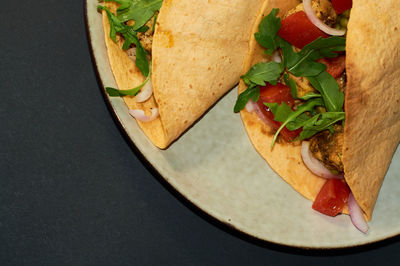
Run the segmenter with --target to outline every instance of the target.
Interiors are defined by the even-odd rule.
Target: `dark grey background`
[[[0,85],[1,90],[0,111],[0,265],[26,264],[33,265],[114,265],[126,264],[147,265],[203,265],[207,264],[230,265],[284,264],[325,265],[362,263],[367,264],[392,263],[400,259],[400,237],[366,247],[335,251],[308,251],[283,247],[256,241],[221,225],[189,204],[166,185],[151,169],[130,144],[114,120],[101,93],[92,60],[85,28],[83,1],[23,0],[19,1],[2,1],[0,12]]]

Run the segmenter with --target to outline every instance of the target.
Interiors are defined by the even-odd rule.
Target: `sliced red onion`
[[[265,116],[258,104],[253,102],[254,104],[253,103],[254,109],[254,111],[263,122],[272,128],[275,126],[265,117]]]
[[[256,107],[255,106],[256,104],[250,99],[247,103],[245,107],[246,109],[249,113],[255,111]]]
[[[275,51],[272,55],[272,59],[274,62],[281,63],[282,61],[281,55],[280,55],[279,51]]]
[[[362,209],[360,207],[356,201],[352,193],[350,192],[348,203],[349,215],[350,213],[351,220],[354,226],[359,230],[364,233],[366,233],[367,232],[369,228],[367,223],[365,219],[364,218]]]
[[[146,116],[143,110],[135,109],[130,109],[129,112],[133,117],[140,121],[144,122],[148,122],[152,121],[158,117],[159,115],[158,108],[152,108],[151,111],[152,112],[151,116]]]
[[[303,2],[304,10],[307,15],[307,16],[314,25],[324,32],[330,35],[337,36],[341,36],[345,34],[347,32],[344,30],[340,30],[333,28],[332,28],[327,25],[317,17],[313,9],[312,8],[312,3],[311,5],[312,0],[303,0]]]
[[[320,162],[320,161],[313,157],[310,151],[310,142],[308,141],[302,141],[301,153],[304,164],[306,165],[308,169],[316,175],[325,178],[330,179],[334,178],[335,179],[343,179],[344,175],[343,174],[339,175],[335,175]]]
[[[142,87],[140,93],[138,93],[135,97],[136,102],[143,102],[149,99],[153,93],[153,90],[151,80],[148,80],[146,84]]]

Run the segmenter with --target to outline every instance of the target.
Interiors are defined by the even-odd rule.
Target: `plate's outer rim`
[[[102,84],[101,91],[107,105],[112,115],[135,150],[151,169],[154,173],[158,175],[158,180],[169,189],[172,189],[179,198],[189,204],[197,210],[194,211],[200,211],[203,217],[213,220],[210,222],[216,222],[224,227],[221,229],[235,230],[240,234],[239,237],[247,237],[258,245],[271,244],[276,245],[284,249],[293,249],[329,251],[338,251],[349,248],[372,247],[380,242],[386,241],[400,235],[400,232],[378,238],[371,241],[360,242],[353,244],[328,245],[324,246],[312,245],[299,245],[291,243],[280,242],[259,237],[246,231],[246,229],[224,220],[223,215],[204,208],[195,198],[181,190],[177,185],[161,173],[159,168],[152,163],[145,155],[143,151],[136,142],[135,138],[129,134],[126,126],[117,113],[114,106],[105,90],[106,85],[100,72],[97,56],[93,49],[92,36],[89,19],[88,8],[89,2],[94,0],[86,0],[84,3],[84,11],[86,28],[92,60],[95,65],[95,69],[98,80]]]

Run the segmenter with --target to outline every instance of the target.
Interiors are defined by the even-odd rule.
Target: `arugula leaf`
[[[328,38],[322,38],[320,37],[314,41],[308,44],[303,48],[299,54],[302,55],[310,54],[309,57],[313,60],[317,60],[323,58],[331,58],[339,56],[336,52],[341,51],[345,51],[346,39],[343,37],[333,36]]]
[[[307,78],[315,89],[320,92],[324,101],[326,108],[328,112],[342,112],[343,110],[344,97],[344,93],[340,91],[339,85],[335,79],[328,73],[325,71],[314,77],[307,77]]]
[[[137,44],[136,47],[136,56],[135,63],[136,65],[144,76],[149,76],[150,70],[150,64],[149,60],[147,56],[148,55],[146,51],[139,42],[138,46]]]
[[[281,26],[281,19],[275,15],[277,15],[280,9],[272,9],[272,11],[267,16],[263,18],[259,25],[259,31],[255,34],[255,38],[259,44],[265,48],[266,48],[265,53],[269,55],[273,55],[271,54],[278,48],[275,40],[278,32]]]
[[[326,65],[314,61],[326,57],[336,57],[339,55],[334,51],[343,51],[345,46],[345,38],[341,37],[333,36],[333,37],[322,39],[324,38],[319,38],[304,47],[301,51],[297,53],[293,51],[293,47],[287,42],[279,37],[277,37],[277,41],[282,50],[283,56],[283,61],[285,66],[293,75],[298,77],[303,76],[315,76],[317,75],[326,69]]]
[[[239,95],[234,107],[234,112],[236,113],[243,109],[246,105],[249,100],[251,99],[254,101],[252,102],[257,102],[259,98],[260,94],[260,90],[258,86],[254,84],[252,84],[244,91]]]
[[[271,111],[274,115],[274,120],[280,122],[284,122],[290,115],[294,113],[294,112],[289,105],[288,105],[284,102],[279,103],[264,103],[264,105],[268,106]]]
[[[295,99],[298,99],[298,95],[297,88],[295,81],[289,78],[289,76],[286,72],[283,77],[284,79],[285,84],[290,87],[292,97]]]
[[[120,90],[110,87],[106,87],[106,91],[109,96],[111,97],[128,96],[136,96],[139,92],[150,79],[151,73],[151,63],[150,65],[150,71],[144,82],[140,85],[132,89],[126,90]]]
[[[121,10],[123,10],[127,8],[132,4],[132,0],[104,0],[104,2],[115,2],[119,4],[120,4],[120,5],[117,10],[117,12]]]
[[[118,8],[118,16],[117,16],[120,21],[125,22],[129,20],[134,20],[136,24],[134,24],[132,29],[137,30],[143,26],[154,16],[155,12],[159,10],[162,6],[163,0],[130,0],[130,4],[126,4],[127,0],[105,0],[108,1],[120,2],[118,3],[124,2],[124,5]]]
[[[154,17],[153,25],[152,30],[153,34],[155,32],[156,22],[157,22],[158,14],[155,14]]]
[[[276,62],[270,62],[266,63],[262,62],[253,66],[246,74],[241,77],[247,85],[251,85],[253,83],[261,86],[265,86],[267,82],[271,84],[276,85],[281,74],[283,70],[283,65]]]
[[[294,121],[289,122],[286,126],[287,129],[291,131],[296,130],[302,127],[306,121],[310,119],[310,116],[305,113],[303,113],[297,117]]]
[[[137,95],[140,90],[140,88],[136,88],[128,90],[120,90],[110,87],[106,87],[106,91],[109,96],[112,97],[116,97],[125,96],[130,95],[128,96],[133,96]]]
[[[301,97],[299,97],[299,99],[307,101],[308,100],[314,98],[320,98],[322,97],[321,94],[316,93],[312,92],[310,92]]]
[[[263,103],[268,106],[274,115],[274,120],[282,123],[282,124],[275,134],[272,142],[271,147],[272,148],[279,134],[284,127],[290,122],[294,121],[303,113],[311,111],[314,107],[319,106],[324,106],[322,99],[316,98],[317,99],[312,99],[297,108],[296,111],[292,111],[290,107],[284,102],[280,105],[276,103]]]
[[[149,74],[150,70],[150,65],[148,57],[147,58],[148,54],[141,44],[139,39],[138,39],[136,31],[132,27],[125,24],[116,17],[107,7],[99,5],[98,8],[106,11],[109,20],[110,26],[110,38],[116,42],[116,33],[120,33],[124,38],[125,40],[122,48],[125,50],[129,49],[133,43],[136,47],[136,57],[135,64],[146,78]]]
[[[275,62],[271,62],[265,63],[261,62],[253,66],[246,74],[241,77],[244,81],[249,87],[243,92],[239,95],[234,108],[234,112],[238,112],[244,108],[250,98],[255,102],[257,102],[260,94],[259,87],[257,86],[265,86],[267,82],[271,84],[276,85],[281,74],[283,70],[283,65]]]
[[[340,121],[345,119],[345,113],[343,112],[325,112],[327,113],[322,113],[314,116],[306,121],[302,122],[303,129],[301,133],[300,134],[299,139],[301,140],[309,138],[313,136],[319,132],[327,129],[331,129],[332,126],[336,123]]]
[[[98,5],[98,9],[101,10],[105,10],[107,14],[108,19],[110,26],[110,37],[115,43],[116,41],[116,33],[124,31],[126,29],[126,25],[117,19],[115,15],[106,7],[101,5]]]
[[[148,31],[149,29],[149,27],[145,25],[143,26],[135,31],[138,31],[136,32],[144,33]]]

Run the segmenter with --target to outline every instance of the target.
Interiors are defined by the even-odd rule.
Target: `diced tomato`
[[[345,68],[345,57],[346,56],[342,55],[335,58],[324,58],[317,61],[324,64],[328,66],[327,67],[326,71],[336,79],[337,78],[342,74]]]
[[[352,8],[352,0],[332,0],[332,4],[337,14],[340,14],[349,9]]]
[[[290,88],[283,84],[279,83],[276,85],[272,85],[268,84],[267,86],[260,87],[260,97],[257,103],[266,118],[271,126],[276,130],[278,130],[282,124],[282,123],[274,120],[274,115],[264,103],[276,103],[280,104],[284,102],[292,108],[296,105],[290,91]],[[297,130],[293,131],[290,131],[285,127],[280,133],[284,140],[289,141],[293,140],[301,133],[302,129]]]
[[[340,213],[341,213],[345,205],[347,204],[350,190],[347,184],[341,180],[337,179],[328,179],[325,183],[321,189],[314,202],[312,206],[313,209],[321,213],[331,216],[335,216]]]
[[[289,16],[282,20],[281,27],[278,33],[279,36],[291,44],[299,48],[303,48],[306,45],[310,43],[320,37],[325,38],[330,37],[314,25],[308,18],[305,12],[299,11]]]

